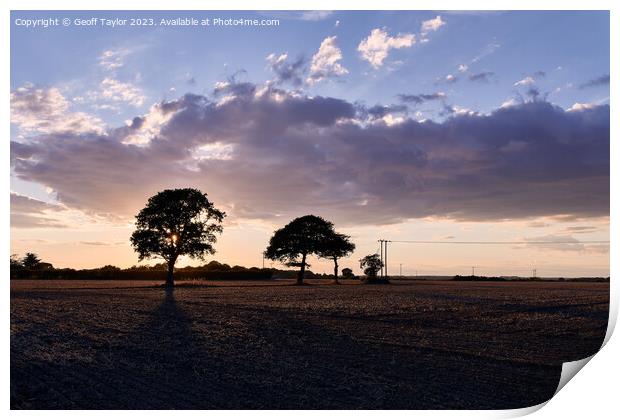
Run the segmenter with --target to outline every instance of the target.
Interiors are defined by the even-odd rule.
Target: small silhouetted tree
[[[38,268],[40,263],[41,263],[41,259],[34,253],[30,252],[26,253],[22,260],[22,265],[27,269],[31,269],[33,270]]]
[[[346,235],[334,232],[333,234],[329,236],[323,245],[323,249],[317,254],[322,258],[329,259],[334,262],[334,283],[339,285],[338,276],[338,260],[351,254],[355,249],[355,245],[350,241],[350,237]]]
[[[375,279],[377,277],[377,273],[380,271],[383,266],[383,264],[378,254],[374,254],[368,255],[360,260],[360,267],[363,271],[366,276],[371,279]]]
[[[352,269],[348,268],[344,268],[343,270],[342,268],[342,278],[349,279],[355,278],[354,277],[354,275]]]
[[[327,241],[333,234],[333,224],[320,217],[312,215],[307,215],[295,219],[282,228],[275,231],[265,252],[265,257],[272,260],[277,260],[289,266],[296,267],[300,267],[297,279],[297,284],[302,285],[307,264],[307,256],[313,254],[317,254],[323,250]]]
[[[22,260],[19,259],[18,254],[11,254],[10,257],[10,270],[18,270],[22,268],[23,268]]]
[[[204,259],[204,255],[216,253],[213,245],[217,240],[216,235],[222,232],[222,222],[226,214],[219,210],[208,200],[207,195],[196,189],[191,188],[164,190],[149,198],[147,205],[136,217],[136,228],[131,237],[131,242],[141,261],[146,258],[159,257],[165,260],[167,267],[166,287],[174,287],[174,266],[179,256],[186,255],[192,258]]]

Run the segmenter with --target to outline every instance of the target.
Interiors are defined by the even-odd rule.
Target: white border
[[[293,2],[280,0],[228,0],[224,2],[214,2],[191,0],[158,1],[134,0],[91,0],[87,2],[75,0],[4,0],[1,7],[3,12],[2,39],[5,60],[1,70],[3,83],[1,89],[5,99],[2,103],[2,117],[5,124],[1,150],[6,172],[1,182],[4,193],[0,201],[6,232],[8,233],[10,208],[9,199],[9,124],[10,72],[9,61],[10,10],[229,10],[401,10],[611,10],[611,63],[610,74],[619,75],[618,57],[620,34],[618,30],[619,2],[610,0],[567,1],[547,0],[471,0],[467,2],[456,0],[424,0],[408,1],[386,0],[378,1],[358,0],[305,0]],[[615,391],[618,383],[619,363],[616,356],[620,347],[617,338],[608,342],[617,318],[618,306],[618,288],[612,279],[611,287],[610,326],[606,339],[606,345],[578,375],[577,379],[569,382],[549,403],[527,409],[496,411],[369,411],[325,412],[327,416],[336,415],[342,418],[364,419],[373,417],[408,418],[412,415],[428,418],[504,418],[524,415],[546,406],[535,414],[539,418],[555,418],[582,419],[585,415],[595,418],[611,418],[618,412]],[[9,414],[15,417],[42,416],[53,419],[82,418],[87,415],[95,419],[108,419],[112,415],[116,417],[141,417],[153,419],[168,419],[170,412],[108,412],[104,411],[88,412],[15,412]],[[183,412],[183,417],[240,418],[263,418],[272,420],[287,419],[292,415],[297,418],[308,419],[325,414],[311,411],[271,411],[255,412],[212,411],[208,412]],[[620,121],[612,101],[611,110],[611,172],[612,191],[618,184],[618,130],[616,121]],[[10,407],[9,376],[9,348],[10,338],[6,328],[3,337],[2,355],[4,379],[0,385],[1,399],[6,411]],[[619,255],[616,240],[620,231],[612,216],[611,231],[611,264],[610,271],[613,280],[618,274],[618,264],[613,257]],[[10,302],[9,298],[8,265],[5,261],[4,279],[7,295],[2,301],[3,312],[7,318],[5,326],[9,327]],[[618,202],[616,196],[611,194],[611,214],[618,214]],[[1,246],[5,256],[10,253],[9,238],[7,233]],[[618,85],[613,77],[610,88],[611,96],[616,96]]]

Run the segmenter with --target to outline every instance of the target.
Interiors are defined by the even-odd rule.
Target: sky
[[[539,276],[588,276],[609,274],[609,245],[583,242],[609,240],[609,13],[604,11],[456,12],[445,11],[349,12],[148,12],[30,12],[11,12],[11,252],[33,251],[57,267],[131,266],[139,262],[129,243],[134,217],[150,196],[165,188],[197,187],[228,214],[213,259],[233,265],[262,266],[262,254],[273,231],[299,215],[314,214],[330,219],[357,244],[357,251],[339,265],[359,271],[358,259],[379,249],[378,238],[400,241],[506,241],[555,242],[542,244],[480,245],[391,243],[389,271],[395,274],[464,274],[503,275],[529,275],[535,267]],[[331,262],[311,259],[312,270],[331,272]],[[233,25],[225,19],[248,19],[259,24]],[[202,263],[182,258],[178,265]],[[178,25],[194,18],[195,25]]]

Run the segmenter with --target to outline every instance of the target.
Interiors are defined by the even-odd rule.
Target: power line
[[[512,244],[571,244],[575,245],[582,244],[609,244],[610,241],[544,241],[421,241],[399,240],[394,240],[389,242],[400,243],[431,244],[474,244],[487,245]]]

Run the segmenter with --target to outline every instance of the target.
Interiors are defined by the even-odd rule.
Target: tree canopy
[[[136,228],[131,237],[131,242],[141,261],[148,258],[159,257],[165,260],[168,266],[167,286],[173,286],[174,282],[173,277],[174,266],[178,257],[184,255],[194,258],[203,259],[206,255],[216,253],[213,245],[217,240],[216,234],[221,233],[223,229],[221,224],[226,214],[219,210],[208,200],[207,195],[196,189],[190,188],[168,189],[160,192],[150,198],[145,206],[136,217]]]
[[[277,260],[289,266],[299,266],[300,270],[297,280],[298,284],[303,284],[304,273],[307,265],[306,259],[308,255],[314,254],[318,255],[325,250],[329,239],[334,235],[333,223],[314,215],[307,215],[294,219],[282,228],[275,231],[265,252],[265,257],[272,260]]]
[[[355,249],[355,244],[352,243],[349,236],[335,232],[331,232],[333,233],[327,237],[322,245],[322,247],[317,253],[319,257],[332,260],[334,263],[334,282],[338,285],[338,260],[351,254]]]
[[[37,254],[31,252],[27,252],[21,261],[23,266],[28,269],[34,269],[38,268],[41,263],[41,259],[39,258]]]
[[[381,260],[379,255],[375,253],[375,254],[368,255],[361,259],[360,260],[360,267],[369,278],[376,278],[378,273],[384,265]]]

